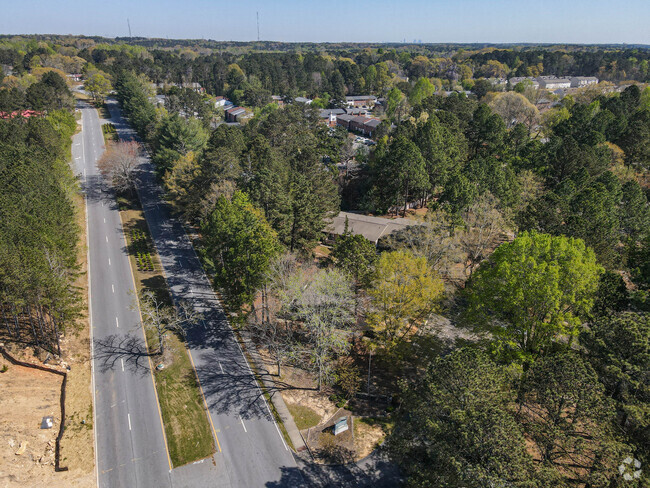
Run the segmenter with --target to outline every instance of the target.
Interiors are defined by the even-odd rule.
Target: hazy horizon
[[[109,5],[95,0],[80,2],[62,0],[56,4],[37,0],[27,0],[2,6],[4,16],[0,20],[0,33],[8,35],[59,34],[113,37],[129,37],[128,17],[133,37],[181,39],[206,39],[222,41],[257,41],[257,15],[259,11],[259,40],[282,42],[332,42],[411,43],[420,41],[424,43],[553,44],[650,44],[650,10],[644,0],[630,0],[615,6],[603,0],[565,2],[560,0],[533,1],[497,0],[460,0],[452,4],[440,1],[404,0],[400,3],[383,0],[361,1],[351,7],[345,2],[335,0],[325,4],[313,1],[283,0],[270,4],[257,0],[243,0],[234,5],[206,0],[189,0],[181,3],[170,0],[132,2],[117,0]]]

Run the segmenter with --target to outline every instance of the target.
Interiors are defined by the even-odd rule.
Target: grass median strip
[[[161,363],[165,365],[163,369],[153,371],[170,456],[173,466],[177,467],[206,457],[215,452],[214,440],[204,406],[195,372],[183,340],[178,335],[169,334],[166,341],[164,357],[158,354],[158,336],[153,328],[145,327],[147,342],[154,366]],[[159,260],[149,234],[145,218],[136,197],[131,199],[119,198],[118,202],[135,282],[138,294],[142,291],[151,291],[160,300],[171,306],[171,301]],[[142,260],[143,255],[149,256],[145,267]]]

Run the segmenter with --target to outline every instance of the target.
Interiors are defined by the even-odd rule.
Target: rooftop
[[[372,95],[368,95],[366,96],[346,96],[346,100],[350,101],[359,100],[375,100],[378,98],[377,97]]]
[[[340,212],[339,215],[333,218],[332,222],[325,227],[324,232],[337,235],[342,235],[345,231],[346,218],[348,222],[348,230],[354,234],[362,235],[367,239],[376,244],[380,237],[387,235],[395,231],[401,230],[413,225],[420,225],[417,221],[405,218],[397,218],[393,219],[363,215],[346,212]]]

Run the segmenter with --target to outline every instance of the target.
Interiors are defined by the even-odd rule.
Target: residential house
[[[226,122],[232,122],[244,123],[250,119],[253,115],[250,111],[245,108],[236,106],[225,111],[225,116]]]
[[[353,234],[361,235],[376,245],[381,237],[387,236],[393,232],[405,229],[410,226],[415,225],[422,225],[417,221],[404,218],[398,218],[392,219],[363,215],[346,212],[341,212],[322,230],[328,237],[328,241],[334,241],[336,236],[343,235],[346,229],[347,222],[347,230]]]
[[[505,87],[509,81],[504,78],[490,78],[486,81],[489,81],[493,86],[498,87]]]
[[[271,95],[272,103],[278,104],[277,105],[280,107],[284,106],[284,98],[278,95]]]
[[[217,96],[215,99],[215,108],[224,107],[228,102],[229,104],[229,100],[223,96]]]
[[[346,114],[351,115],[365,115],[368,113],[368,109],[361,107],[362,108],[356,107],[349,108],[351,107],[349,107],[344,109]]]
[[[377,128],[381,122],[379,119],[371,118],[368,117],[356,116],[350,123],[351,130],[361,132],[364,136],[371,137],[373,136]]]
[[[190,83],[183,83],[183,88],[188,88],[198,93],[205,93],[205,89],[198,83],[196,82],[192,82]]]
[[[309,105],[314,101],[305,97],[295,97],[294,100],[294,102],[299,103],[303,103]]]
[[[337,117],[346,113],[344,109],[321,109],[319,113],[320,118],[330,127],[335,127],[337,124]]]
[[[342,115],[337,115],[336,124],[345,128],[345,129],[350,130],[350,122],[354,117],[355,116],[344,114],[340,114]]]
[[[340,126],[344,127],[348,130],[362,133],[364,135],[370,137],[374,134],[381,121],[378,119],[362,116],[354,116],[346,114],[337,116],[336,124]]]

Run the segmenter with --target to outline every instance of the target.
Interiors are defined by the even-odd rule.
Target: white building
[[[566,78],[559,78],[552,76],[542,76],[537,78],[540,88],[549,90],[566,89],[571,87],[571,80]]]
[[[593,84],[597,84],[599,82],[598,78],[594,77],[589,77],[579,76],[577,77],[571,77],[570,82],[571,80],[571,87],[578,88],[586,86]]]

